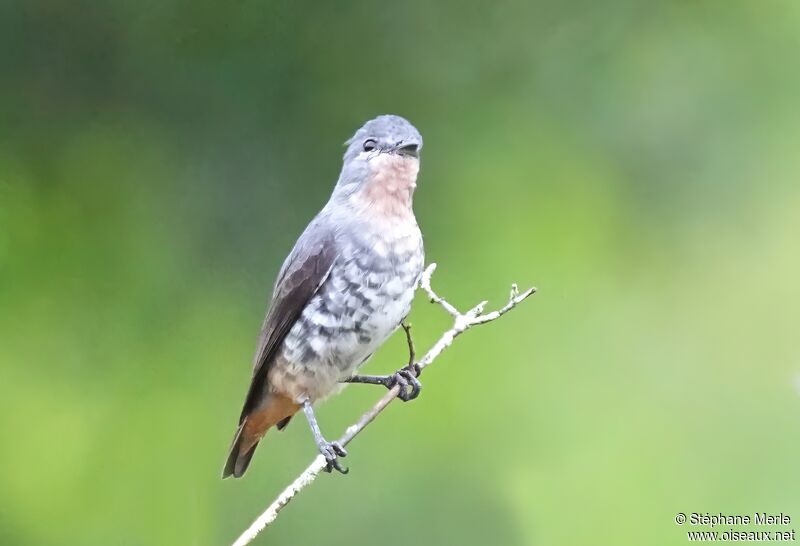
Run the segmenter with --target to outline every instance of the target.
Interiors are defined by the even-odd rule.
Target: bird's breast
[[[412,226],[394,230],[362,230],[343,237],[340,254],[327,280],[303,311],[284,342],[283,357],[293,375],[308,375],[306,390],[313,388],[318,391],[316,397],[323,396],[333,389],[339,380],[350,375],[383,344],[409,312],[417,282],[423,266],[424,258],[421,235],[415,221]]]
[[[369,175],[361,188],[351,196],[351,205],[360,210],[361,214],[370,218],[374,222],[379,222],[383,219],[396,223],[407,221],[413,222],[412,199],[416,184],[419,167],[419,159],[392,154],[379,154],[369,161]]]

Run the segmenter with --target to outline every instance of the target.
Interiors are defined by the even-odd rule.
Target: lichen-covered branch
[[[431,277],[436,268],[435,263],[428,266],[421,277],[420,284],[432,303],[439,304],[454,320],[453,326],[443,334],[439,339],[416,364],[420,370],[428,366],[450,345],[457,336],[474,326],[496,320],[509,311],[535,292],[536,288],[531,288],[520,294],[516,284],[512,285],[509,300],[501,309],[483,314],[487,302],[483,301],[468,311],[462,313],[433,290],[431,286]],[[312,462],[272,503],[232,545],[243,546],[250,543],[259,533],[276,520],[279,513],[298,493],[313,482],[326,466],[325,458],[319,454]],[[367,426],[381,412],[398,396],[400,386],[396,386],[391,389],[360,417],[356,423],[348,427],[338,441],[344,447]]]

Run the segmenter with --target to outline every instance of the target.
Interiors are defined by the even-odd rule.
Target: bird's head
[[[381,115],[367,122],[347,141],[342,170],[335,192],[343,197],[367,191],[374,197],[380,193],[392,194],[398,192],[405,192],[409,197],[415,187],[423,141],[419,132],[407,119],[394,115]]]
[[[418,159],[423,143],[419,131],[408,121],[400,116],[392,115],[381,115],[367,122],[346,142],[347,148],[344,157],[345,164],[354,161],[368,161],[380,154],[389,154]]]

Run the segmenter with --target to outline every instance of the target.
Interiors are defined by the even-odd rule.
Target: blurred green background
[[[463,309],[483,299],[502,305],[511,282],[539,287],[537,295],[502,320],[465,334],[423,377],[424,393],[414,404],[394,404],[350,448],[348,477],[324,476],[290,506],[256,544],[685,544],[685,529],[674,524],[675,513],[781,511],[800,521],[800,395],[800,153],[800,2],[787,1],[559,2],[212,2],[203,0],[30,2],[0,1],[0,543],[58,545],[215,545],[229,543],[315,455],[303,420],[264,440],[245,479],[221,481],[219,475],[247,386],[255,340],[276,272],[300,231],[326,200],[339,172],[343,141],[366,120],[384,112],[407,116],[426,140],[415,207],[439,291]],[[321,425],[335,437],[383,392],[356,385],[321,407]],[[419,296],[411,316],[420,353],[449,325],[448,316]],[[406,354],[400,333],[369,364],[371,372],[395,370]]]

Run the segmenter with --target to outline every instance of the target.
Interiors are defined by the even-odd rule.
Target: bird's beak
[[[395,153],[402,156],[419,158],[419,147],[418,143],[412,142],[405,143],[401,142],[391,150]]]

